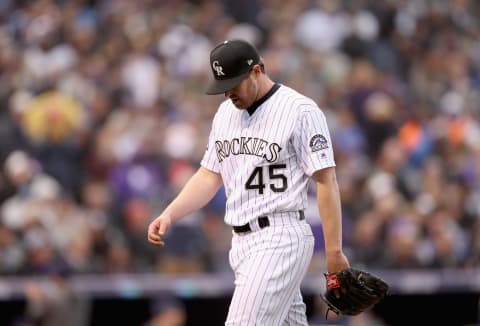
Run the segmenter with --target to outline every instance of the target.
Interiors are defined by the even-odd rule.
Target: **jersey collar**
[[[268,99],[280,88],[280,84],[276,83],[272,86],[272,87],[263,97],[259,99],[255,102],[249,107],[248,106],[247,110],[248,113],[251,117],[253,114],[261,104],[262,104]]]

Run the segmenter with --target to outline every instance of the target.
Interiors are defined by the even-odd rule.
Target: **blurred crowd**
[[[353,263],[378,268],[403,268],[480,267],[480,4],[473,0],[338,1],[228,0],[96,0],[2,0],[0,8],[0,275],[52,273],[61,266],[68,266],[70,273],[100,273],[149,272],[174,273],[221,272],[229,269],[227,255],[232,230],[223,223],[224,195],[222,190],[206,208],[176,224],[168,235],[167,245],[162,251],[146,243],[146,228],[150,220],[172,199],[198,166],[204,151],[212,118],[223,96],[204,96],[204,88],[210,77],[209,50],[224,39],[242,38],[257,44],[272,79],[294,88],[315,100],[326,114],[333,140],[343,209],[345,250]],[[317,237],[315,263],[323,264],[323,241],[313,185],[307,215]]]

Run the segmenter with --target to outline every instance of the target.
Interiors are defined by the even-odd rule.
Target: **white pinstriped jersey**
[[[275,212],[298,211],[307,207],[307,185],[309,178],[315,171],[328,167],[335,166],[331,140],[325,117],[314,101],[286,86],[282,85],[251,114],[245,110],[238,110],[229,99],[221,104],[213,120],[207,148],[201,163],[203,167],[221,174],[227,196],[225,222],[230,225],[242,225],[260,216]]]

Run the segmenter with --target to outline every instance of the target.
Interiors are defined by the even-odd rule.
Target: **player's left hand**
[[[385,281],[378,277],[365,271],[353,268],[347,268],[338,272],[325,274],[326,280],[326,290],[324,294],[321,298],[328,304],[327,317],[330,310],[334,311],[337,315],[341,314],[346,315],[357,315],[372,307],[383,299],[387,294],[389,287]]]
[[[339,271],[347,268],[350,267],[349,261],[342,251],[338,251],[340,252],[335,252],[331,253],[327,252],[326,257],[327,271],[330,273],[338,272]]]
[[[163,214],[154,219],[150,224],[148,228],[148,241],[153,244],[162,247],[165,245],[164,236],[166,232],[170,226],[172,222],[171,217],[165,214]]]

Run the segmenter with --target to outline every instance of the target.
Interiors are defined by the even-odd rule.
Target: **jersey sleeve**
[[[296,125],[293,134],[293,143],[301,165],[305,173],[310,177],[315,171],[330,167],[335,166],[334,156],[333,151],[331,138],[325,116],[321,110],[317,106],[313,105],[302,105],[300,111]]]
[[[201,161],[201,166],[211,171],[218,173],[220,172],[220,168],[215,148],[215,137],[214,128],[215,120],[212,124],[212,127],[209,136],[207,145],[206,150],[203,157]]]

